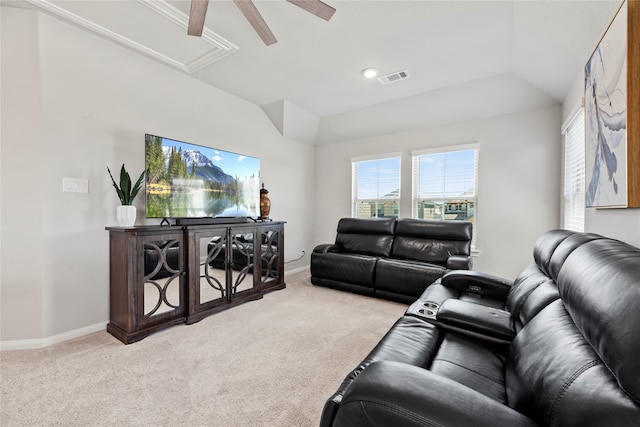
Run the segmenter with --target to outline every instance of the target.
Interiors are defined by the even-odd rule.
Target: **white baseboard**
[[[108,322],[106,321],[53,336],[40,339],[15,340],[13,341],[0,341],[0,351],[11,350],[16,350],[39,349],[93,333],[105,330]]]
[[[11,350],[18,350],[39,349],[93,333],[105,330],[108,322],[106,321],[53,336],[41,339],[32,339],[8,341],[0,341],[0,351]],[[295,269],[285,271],[285,275],[299,273],[297,272],[309,271],[309,264]]]

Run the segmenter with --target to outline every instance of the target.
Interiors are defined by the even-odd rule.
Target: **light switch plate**
[[[63,192],[88,193],[89,191],[89,183],[88,179],[76,178],[68,178],[64,177],[63,180]]]

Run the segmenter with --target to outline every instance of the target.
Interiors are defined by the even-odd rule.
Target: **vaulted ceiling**
[[[106,1],[96,0],[23,0],[6,3],[38,8],[175,67],[201,81],[236,95],[268,110],[275,105],[290,105],[319,121],[319,129],[308,142],[325,143],[414,128],[447,114],[468,120],[491,114],[500,114],[561,103],[620,4],[621,0],[475,1],[416,1],[324,0],[338,11],[328,23],[283,0],[253,0],[279,42],[266,47],[231,0],[210,0],[203,39],[186,35],[186,23],[190,2],[186,0],[157,1],[153,0]],[[365,67],[375,67],[383,74],[406,70],[410,78],[386,85],[362,77],[361,72]]]

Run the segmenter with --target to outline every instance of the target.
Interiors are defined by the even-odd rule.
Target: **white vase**
[[[136,207],[132,205],[121,205],[117,207],[116,215],[117,213],[117,220],[118,226],[126,227],[130,227],[134,225],[136,218]]]

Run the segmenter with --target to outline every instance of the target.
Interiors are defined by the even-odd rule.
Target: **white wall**
[[[624,241],[640,248],[640,209],[636,208],[630,209],[603,209],[587,208],[585,214],[585,231],[599,234]],[[571,90],[563,103],[563,122],[570,118],[572,113],[582,104],[584,93],[584,70],[581,70],[578,74]],[[588,58],[584,58],[586,63]]]
[[[318,146],[316,150],[316,221],[315,244],[333,242],[337,223],[340,218],[351,216],[351,157],[402,151],[401,204],[401,216],[411,216],[411,150],[475,142],[480,142],[478,204],[476,213],[479,256],[474,261],[473,269],[513,279],[527,264],[532,263],[532,249],[536,238],[545,231],[559,226],[560,139],[561,107],[549,107],[527,112],[417,131],[376,137],[341,143]]]
[[[2,272],[2,341],[39,340],[109,321],[108,234],[103,227],[115,224],[115,208],[119,203],[105,167],[117,170],[123,162],[133,176],[144,169],[144,132],[151,133],[246,154],[261,158],[261,176],[272,202],[271,218],[285,221],[285,260],[296,258],[303,247],[309,254],[311,246],[314,157],[313,147],[281,136],[258,106],[206,85],[180,72],[41,13],[2,7],[2,200],[1,215]],[[62,193],[62,177],[88,178],[89,194]],[[144,222],[144,197],[137,196],[139,224]],[[309,263],[306,259],[288,265],[289,270]]]
[[[39,148],[41,129],[39,68],[38,63],[38,35],[37,20],[35,14],[24,12],[10,13],[2,8],[1,42],[2,68],[1,79],[2,95],[0,148],[1,152],[1,190],[2,202],[0,216],[2,233],[0,242],[2,255],[0,272],[2,328],[0,335],[5,340],[5,331],[10,327],[10,323],[17,324],[24,333],[23,338],[40,337],[42,324],[42,284],[40,280],[43,265],[41,189],[42,183],[41,166],[42,158]]]

